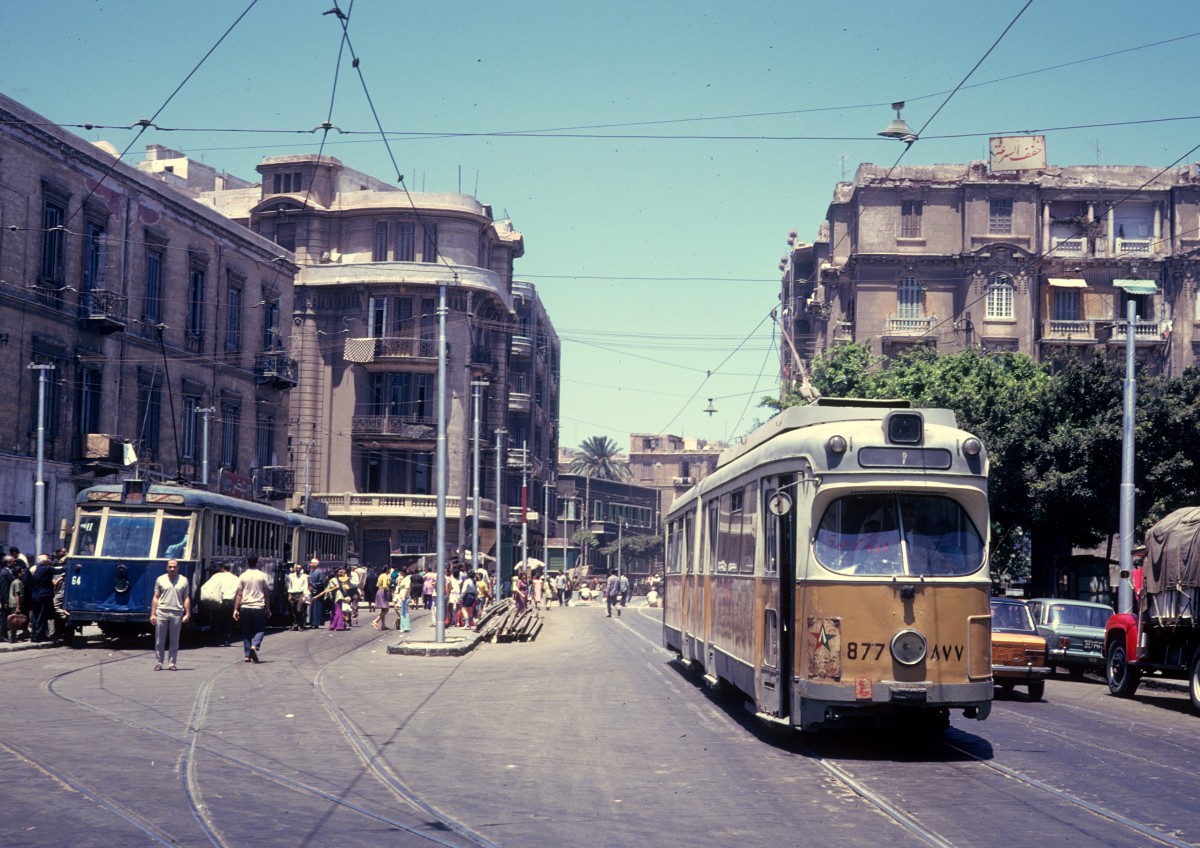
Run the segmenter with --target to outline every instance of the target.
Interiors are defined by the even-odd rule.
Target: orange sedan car
[[[1051,671],[1047,664],[1047,643],[1038,633],[1028,607],[1024,601],[1005,598],[991,598],[992,629],[991,627],[993,680],[1006,692],[1011,692],[1016,685],[1027,685],[1030,699],[1036,701],[1043,697],[1047,678]]]

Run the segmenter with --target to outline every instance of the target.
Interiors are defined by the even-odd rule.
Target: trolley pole
[[[56,369],[52,363],[29,363],[27,368],[38,372],[38,417],[36,439],[37,445],[36,478],[34,489],[34,504],[35,564],[43,552],[45,516],[45,491],[44,468],[45,438],[45,399],[47,372]]]
[[[480,403],[481,389],[489,385],[488,381],[482,380],[475,380],[470,383],[473,389],[474,409],[473,432],[473,494],[472,517],[472,570],[477,571],[481,565],[479,546],[480,484]]]
[[[496,518],[497,546],[495,582],[493,595],[496,601],[503,599],[504,595],[501,577],[503,560],[504,544],[504,516],[502,499],[503,495],[503,437],[507,435],[507,429],[495,429],[496,458]]]

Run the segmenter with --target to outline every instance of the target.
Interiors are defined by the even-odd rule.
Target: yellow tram
[[[686,662],[702,667],[709,682],[736,687],[753,700],[760,715],[808,731],[865,720],[878,725],[901,720],[934,730],[945,729],[952,709],[979,720],[988,717],[992,696],[988,557],[987,456],[979,439],[958,428],[953,411],[909,408],[907,402],[821,399],[811,406],[789,408],[750,435],[744,444],[723,454],[714,473],[676,500],[666,517],[664,643]]]

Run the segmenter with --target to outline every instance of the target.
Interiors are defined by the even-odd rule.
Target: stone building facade
[[[498,527],[509,523],[520,503],[523,465],[530,509],[526,516],[540,551],[540,510],[557,449],[559,342],[533,286],[513,279],[513,267],[525,245],[509,220],[495,220],[491,208],[464,194],[414,193],[349,168],[330,156],[305,155],[266,158],[259,166],[261,185],[200,193],[202,201],[293,252],[299,265],[290,353],[300,368],[289,428],[298,507],[310,499],[327,505],[329,517],[351,526],[351,544],[368,566],[386,566],[391,557],[435,551],[439,306],[442,289],[446,294],[447,540],[450,552],[471,550],[474,483],[474,383],[481,382],[479,468],[481,551],[495,554]],[[499,464],[505,513],[496,521],[497,439],[502,453]]]
[[[277,474],[286,457],[289,390],[297,379],[287,354],[295,265],[289,252],[119,161],[112,146],[93,144],[72,135],[10,99],[0,96],[0,382],[6,387],[0,402],[0,542],[29,550],[57,548],[59,528],[72,519],[75,494],[98,481],[132,474],[124,458],[136,455],[139,472],[153,478],[199,480],[203,456],[209,456],[210,480],[280,504],[290,492],[285,474]],[[39,378],[46,373],[44,431],[45,537],[33,539]],[[32,364],[54,366],[46,371],[28,368]]]
[[[634,482],[658,491],[657,516],[662,517],[676,498],[715,470],[720,452],[726,445],[693,438],[684,438],[676,435],[635,433],[630,435],[629,466]]]
[[[804,360],[845,340],[868,344],[876,354],[893,355],[919,344],[945,352],[974,348],[1023,352],[1040,360],[1053,360],[1071,349],[1124,345],[1126,303],[1135,302],[1138,319],[1133,329],[1139,360],[1163,374],[1176,375],[1196,361],[1200,330],[1196,291],[1200,268],[1200,165],[1161,169],[1137,166],[1073,166],[1024,171],[995,171],[986,162],[885,168],[863,163],[851,182],[839,183],[815,243],[792,243],[785,261],[781,309],[796,349],[784,348],[781,362],[786,382],[801,381]]]

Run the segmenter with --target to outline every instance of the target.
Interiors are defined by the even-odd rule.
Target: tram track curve
[[[179,773],[184,798],[206,842],[216,848],[229,848],[234,843],[218,829],[216,818],[204,800],[204,784],[200,776],[200,759],[207,758],[238,768],[292,792],[302,793],[444,848],[498,848],[496,844],[424,799],[372,750],[365,737],[324,686],[323,679],[328,671],[369,642],[348,646],[318,667],[309,684],[350,748],[374,779],[395,799],[435,821],[457,839],[446,839],[427,830],[427,823],[414,824],[389,813],[360,804],[271,768],[202,743],[208,707],[221,674],[242,664],[236,661],[225,663],[206,678],[201,685],[181,735],[62,692],[60,683],[72,676],[101,667],[146,657],[144,652],[102,660],[55,674],[42,683],[42,689],[50,696],[102,718],[119,723],[137,731],[162,738],[180,746]],[[65,768],[23,750],[12,749],[14,754],[79,792],[165,844],[180,845],[180,839],[131,810],[114,797]],[[317,660],[310,645],[303,649],[306,659]]]

